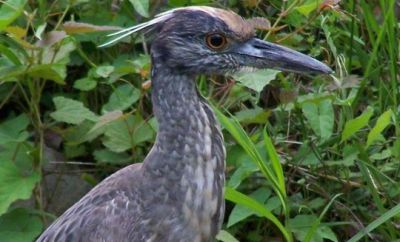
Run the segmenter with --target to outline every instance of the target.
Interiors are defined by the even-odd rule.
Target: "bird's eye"
[[[206,42],[208,47],[214,50],[221,50],[225,48],[227,44],[227,40],[225,36],[221,34],[215,33],[214,34],[210,34],[206,36]]]

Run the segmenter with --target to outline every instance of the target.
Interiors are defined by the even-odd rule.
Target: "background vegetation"
[[[219,118],[224,127],[227,151],[226,217],[223,229],[218,238],[223,241],[400,241],[400,168],[399,21],[400,13],[398,0],[289,0],[285,1],[237,0],[221,1],[191,0],[56,0],[52,1],[2,0],[0,10],[0,242],[32,241],[58,215],[103,178],[127,164],[142,161],[154,141],[157,125],[151,113],[148,46],[142,36],[132,36],[109,48],[97,48],[111,31],[145,21],[161,11],[180,6],[200,4],[232,9],[247,18],[258,16],[268,18],[271,24],[264,20],[258,35],[262,38],[288,46],[324,61],[337,72],[331,76],[304,76],[268,70],[232,77],[200,77],[198,83],[201,92],[219,111]]]

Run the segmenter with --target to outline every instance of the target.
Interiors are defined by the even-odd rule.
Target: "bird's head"
[[[153,32],[154,38],[151,49],[153,61],[167,66],[176,71],[194,74],[225,74],[246,69],[258,69],[267,68],[302,73],[331,73],[332,71],[328,66],[306,55],[282,46],[264,41],[255,37],[255,30],[252,22],[244,19],[234,12],[210,7],[184,7],[164,12],[148,22],[112,34],[120,36],[110,43],[138,31],[145,30]]]

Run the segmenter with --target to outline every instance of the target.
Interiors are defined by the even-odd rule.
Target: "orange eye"
[[[221,50],[225,48],[227,44],[227,40],[225,36],[221,34],[215,33],[214,34],[210,34],[206,36],[206,42],[208,47],[212,49],[217,51]]]

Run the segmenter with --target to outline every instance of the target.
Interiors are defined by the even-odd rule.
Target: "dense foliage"
[[[152,114],[150,95],[151,90],[149,48],[143,36],[132,36],[109,48],[96,47],[108,39],[106,35],[118,29],[145,21],[160,12],[175,7],[200,4],[232,9],[247,18],[256,17],[269,18],[260,22],[259,36],[306,53],[329,64],[336,72],[330,76],[304,76],[268,70],[230,77],[200,77],[198,83],[201,93],[214,105],[224,129],[227,150],[226,219],[218,239],[222,241],[394,241],[400,237],[400,107],[399,46],[400,6],[396,0],[289,0],[285,1],[241,0],[218,1],[206,0],[68,0],[4,0],[0,4],[0,242],[32,241],[58,215],[103,178],[127,164],[142,161],[154,141],[157,125]]]

